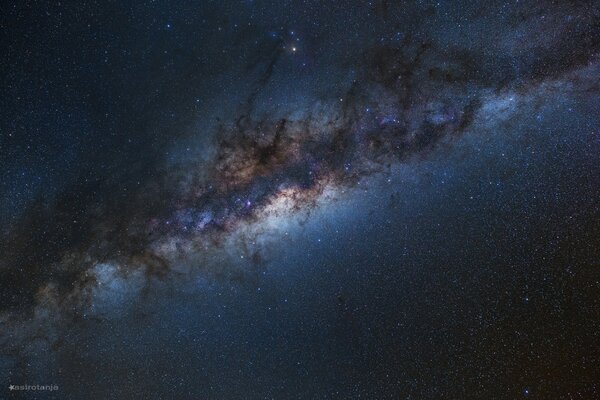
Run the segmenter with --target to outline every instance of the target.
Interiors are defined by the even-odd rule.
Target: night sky
[[[597,0],[427,1],[222,0],[218,1],[20,1],[3,1],[0,18],[0,399],[600,399],[600,4]],[[57,390],[24,390],[20,385],[56,385]]]

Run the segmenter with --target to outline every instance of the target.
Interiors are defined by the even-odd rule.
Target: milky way
[[[228,17],[224,13],[230,6],[206,5],[211,31],[227,37],[222,51],[185,41],[184,37],[210,35],[198,26],[202,11],[188,23],[179,11],[160,27],[169,34],[186,29],[178,41],[186,45],[160,53],[161,67],[147,79],[131,77],[141,87],[122,95],[118,83],[91,109],[100,110],[102,101],[113,103],[93,121],[115,118],[118,133],[98,146],[92,141],[83,146],[77,174],[61,181],[58,169],[49,188],[34,193],[5,224],[0,244],[1,340],[8,381],[15,384],[57,380],[67,388],[81,381],[93,386],[102,382],[85,375],[75,379],[67,358],[78,351],[102,353],[104,347],[77,351],[81,339],[97,328],[99,341],[107,325],[124,313],[142,328],[145,319],[162,312],[138,305],[165,302],[176,309],[179,290],[197,280],[238,290],[260,290],[264,273],[287,269],[273,265],[290,246],[290,230],[303,231],[330,213],[332,225],[343,211],[365,213],[355,205],[363,192],[385,199],[385,210],[409,218],[412,208],[399,200],[412,185],[398,180],[400,170],[412,168],[418,181],[432,163],[460,165],[462,150],[484,154],[502,142],[530,152],[530,163],[492,183],[497,187],[536,166],[536,143],[526,131],[544,131],[536,126],[548,114],[547,105],[563,103],[566,110],[585,103],[588,110],[598,110],[600,65],[600,15],[595,2],[545,4],[495,3],[488,8],[469,6],[463,13],[441,3],[397,5],[384,1],[332,10],[328,17],[307,17],[297,22],[254,22],[253,5]],[[398,393],[412,393],[419,398],[456,398],[460,382],[426,392],[419,378],[398,378],[396,386],[366,383],[358,392],[340,390],[346,396],[394,396]],[[599,261],[589,250],[597,240],[597,229],[589,226],[580,229],[581,257],[574,256],[569,269]],[[358,320],[346,300],[369,303],[357,293],[338,295],[339,316],[346,321]],[[510,382],[510,390],[493,398],[528,395],[534,385],[550,388],[532,378],[530,383]],[[584,131],[567,133],[572,138],[583,134],[586,148],[598,150],[598,126],[589,125]],[[597,193],[587,193],[594,207],[573,206],[589,221],[598,216]],[[564,381],[561,390],[575,398],[589,387]],[[94,121],[99,136],[111,137],[111,123]],[[490,391],[469,387],[464,398],[478,398]],[[599,177],[588,170],[589,178],[580,187],[594,187]],[[144,57],[160,59],[152,50],[145,50],[136,62],[145,65]],[[353,250],[349,242],[341,241],[334,254]],[[69,378],[53,374],[64,364]],[[211,392],[219,398],[229,395],[224,388]],[[382,355],[381,365],[400,368]],[[322,387],[300,396],[319,397]],[[325,28],[334,19],[348,25]],[[176,79],[170,88],[161,85],[161,80]],[[508,258],[497,263],[499,269],[512,264]],[[480,211],[482,231],[489,217]],[[2,148],[11,146],[11,137],[3,138]],[[379,249],[373,247],[372,256],[381,261]],[[258,389],[251,398],[269,396]],[[477,357],[487,358],[484,343]],[[310,5],[310,11],[319,14],[320,5]],[[216,382],[210,376],[205,380],[212,389]],[[193,398],[183,390],[176,398]],[[489,176],[497,169],[490,160]],[[111,392],[93,391],[98,398]],[[116,391],[129,399],[131,391]],[[536,252],[533,243],[525,258]],[[438,247],[451,246],[455,237]],[[158,85],[156,99],[150,87]],[[548,228],[563,231],[559,223]],[[95,103],[91,94],[83,102]],[[232,321],[230,329],[242,329]],[[435,201],[435,191],[427,201]]]

